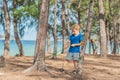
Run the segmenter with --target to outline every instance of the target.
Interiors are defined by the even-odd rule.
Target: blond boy
[[[78,24],[74,24],[72,27],[72,35],[71,35],[67,44],[65,47],[66,48],[70,47],[69,48],[68,52],[66,58],[66,59],[62,66],[62,69],[64,67],[64,63],[69,61],[72,60],[73,60],[74,68],[73,72],[77,72],[78,67],[78,63],[80,52],[81,40],[82,42],[83,38],[81,34],[80,33],[80,26]],[[64,71],[64,69],[61,70]]]

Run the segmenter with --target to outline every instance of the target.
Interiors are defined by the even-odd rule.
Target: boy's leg
[[[69,63],[68,62],[67,60],[64,60],[62,66],[63,67],[59,70],[62,72],[64,71],[64,67],[65,63]]]
[[[69,64],[68,63],[72,58],[72,54],[70,53],[68,53],[65,60],[64,61],[62,65],[62,69],[60,69],[60,71],[64,71],[65,65],[65,64]]]
[[[73,60],[74,66],[74,70],[77,71],[78,67],[78,62],[79,61]]]
[[[77,71],[78,67],[79,54],[80,53],[74,53],[73,58],[74,70],[75,71]]]
[[[64,60],[62,67],[62,70],[64,68],[65,64],[68,64],[68,60]]]

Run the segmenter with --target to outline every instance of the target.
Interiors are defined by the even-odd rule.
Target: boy
[[[69,50],[65,60],[66,59],[65,62],[63,63],[61,71],[64,71],[63,67],[64,67],[65,62],[71,61],[70,60],[73,60],[74,68],[73,72],[77,73],[77,69],[78,69],[78,60],[79,60],[79,55],[80,55],[80,47],[82,44],[81,42],[83,39],[82,35],[80,34],[80,26],[78,24],[75,24],[72,26],[72,35],[70,37],[68,42],[67,45],[65,46],[65,48],[68,48],[69,47]],[[69,47],[70,46],[70,47]]]

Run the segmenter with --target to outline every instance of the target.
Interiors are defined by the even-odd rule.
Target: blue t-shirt
[[[79,33],[76,37],[73,33],[70,37],[70,39],[69,39],[71,43],[70,45],[75,44],[79,44],[83,39],[82,35],[80,34]],[[74,47],[70,46],[69,51],[71,53],[80,53],[80,46],[76,46]]]

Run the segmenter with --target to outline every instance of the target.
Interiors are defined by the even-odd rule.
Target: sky
[[[24,36],[20,39],[23,40],[36,40],[36,32],[37,34],[36,28],[32,28],[35,27],[37,26],[35,25],[31,25],[30,22],[30,21],[34,21],[31,19],[29,20],[27,20],[22,22],[22,26],[25,26],[25,31],[24,29],[25,33]],[[12,18],[10,15],[11,20],[10,29],[10,34],[13,38],[14,34],[14,31]],[[0,35],[4,35],[3,36],[5,35],[3,27],[3,25],[0,21]],[[0,0],[0,14],[3,14],[3,10],[2,12],[1,8],[3,5],[2,4],[2,0]],[[11,6],[12,5],[10,2],[8,6]],[[28,28],[30,26],[32,27],[30,28]],[[2,38],[0,38],[0,39],[4,39]],[[12,16],[11,12],[10,13]],[[0,16],[0,18],[1,18],[1,17]],[[4,20],[5,22],[5,19]],[[35,22],[35,24],[36,24],[36,23]]]
[[[36,38],[37,30],[36,32],[37,22],[35,22],[35,21],[32,17],[24,18],[25,17],[21,18],[22,19],[20,25],[17,27],[22,26],[20,27],[25,27],[24,32],[25,30],[25,33],[21,39],[22,40],[36,40]],[[13,23],[12,19],[13,20],[12,16],[11,16],[10,16],[11,20],[10,30],[10,35],[13,36],[14,36],[14,32]],[[53,27],[54,23],[53,20],[50,20],[54,18],[54,16],[53,18],[54,14],[51,14],[49,17],[48,22],[49,20],[49,25],[50,23]],[[0,22],[0,35],[5,35],[3,27],[3,26]],[[57,17],[57,24],[61,24],[61,19],[60,18],[62,17]],[[8,7],[12,6],[11,0],[8,4]],[[2,7],[2,0],[0,0],[0,7]],[[52,7],[51,6],[50,11],[53,11],[54,7]],[[76,18],[72,16],[72,17],[74,20],[72,21],[78,21],[74,19]],[[11,10],[10,14],[11,15],[12,15],[12,12]],[[3,11],[0,11],[0,15],[1,13]],[[28,28],[29,27],[31,28]]]
[[[37,32],[35,29],[36,28],[31,28],[33,29],[26,29],[24,36],[23,35],[22,40],[36,40],[36,36]]]
[[[21,40],[36,40],[36,36],[37,32],[35,28],[34,27],[30,28],[25,27],[27,28],[25,28],[25,32],[23,36],[22,38],[21,36]],[[0,22],[0,35],[5,35],[2,24]],[[10,25],[11,29],[10,30],[10,35],[13,36],[14,36],[14,29],[11,23],[11,27]],[[1,37],[1,39],[2,39],[2,38]]]

